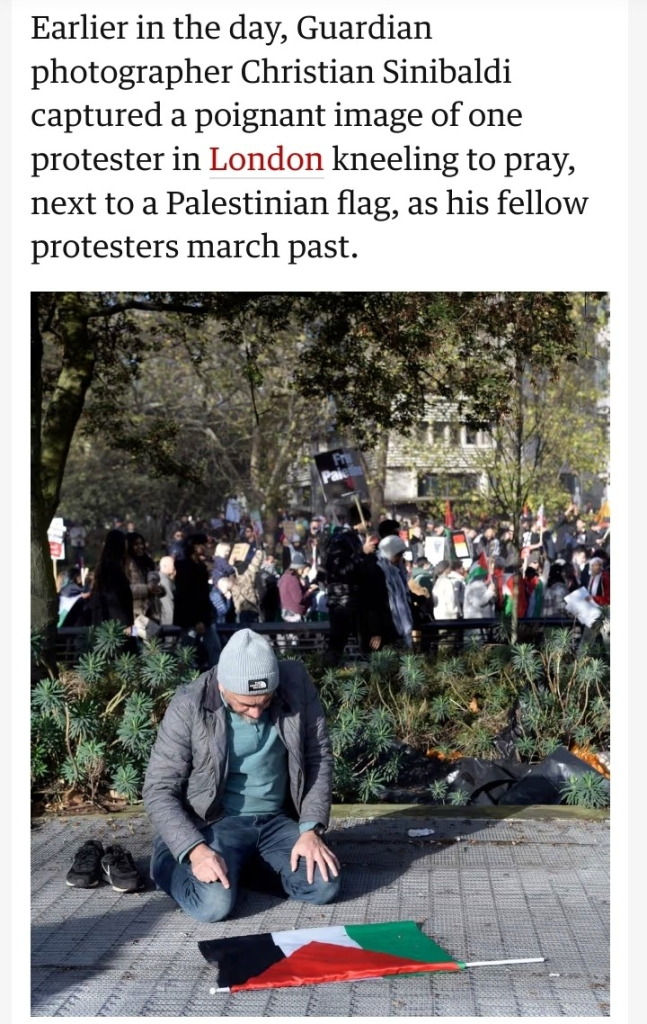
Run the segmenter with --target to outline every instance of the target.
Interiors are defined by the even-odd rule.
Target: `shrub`
[[[196,677],[192,648],[180,648],[172,652],[165,651],[155,640],[144,644],[140,655],[131,652],[121,624],[108,621],[90,632],[87,648],[80,656],[74,671],[61,671],[59,678],[46,678],[37,683],[32,689],[32,783],[39,792],[47,793],[53,801],[63,802],[67,792],[74,791],[95,802],[105,798],[110,788],[131,803],[140,799],[145,770],[159,722],[175,689]]]

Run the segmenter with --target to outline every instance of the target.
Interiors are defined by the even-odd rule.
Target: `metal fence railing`
[[[436,620],[425,624],[414,633],[414,651],[433,653],[440,645],[451,645],[458,651],[470,640],[475,638],[482,643],[507,643],[506,627],[500,618],[468,620]],[[329,622],[265,622],[248,624],[222,624],[217,627],[223,646],[238,629],[248,627],[265,636],[277,652],[301,654],[324,650],[330,627]],[[70,665],[87,649],[88,629],[80,627],[58,628],[56,651],[59,664]],[[579,638],[582,629],[571,617],[519,621],[518,641],[523,642],[539,641],[548,629],[569,628]],[[171,650],[179,643],[183,631],[178,626],[162,626],[158,637]],[[351,637],[346,649],[347,655],[353,659],[361,655],[356,637]]]

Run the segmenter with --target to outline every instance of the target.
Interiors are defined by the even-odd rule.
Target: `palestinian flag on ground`
[[[457,960],[424,934],[414,921],[303,929],[221,939],[199,941],[200,953],[211,963],[217,964],[219,988],[233,992],[280,987],[288,987],[435,971],[456,971],[464,969],[467,965]]]

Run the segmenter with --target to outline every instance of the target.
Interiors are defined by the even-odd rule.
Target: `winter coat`
[[[145,809],[155,829],[176,858],[191,846],[204,841],[201,829],[222,815],[221,803],[227,780],[228,764],[227,718],[217,682],[217,672],[214,668],[177,692],[166,711],[148,764],[143,791]],[[268,712],[288,753],[289,794],[299,822],[317,822],[327,826],[331,809],[333,764],[331,747],[323,710],[313,683],[302,662],[279,661],[279,685]]]
[[[259,599],[256,587],[256,583],[264,557],[263,549],[257,549],[251,561],[243,573],[232,578],[232,595],[237,615],[243,612],[254,612],[259,613]]]
[[[325,566],[327,585],[328,603],[331,608],[345,608],[353,610],[357,608],[360,570],[366,557],[363,550],[363,543],[357,531],[353,529],[342,529],[332,535],[326,552]]]
[[[215,586],[210,593],[210,599],[215,612],[216,622],[219,624],[235,621],[235,612],[232,598],[227,596]]]
[[[189,557],[176,563],[175,597],[174,614],[174,624],[188,630],[193,628],[201,621],[206,628],[213,620],[214,616],[212,607],[209,597],[210,592],[208,571],[204,563]]]
[[[164,573],[160,572],[160,580],[159,584],[164,590],[164,594],[159,598],[160,612],[160,625],[173,625],[174,619],[175,584],[173,580]]]
[[[385,575],[378,562],[375,553],[365,557],[359,573],[359,596],[358,603],[361,645],[364,651],[368,651],[370,638],[378,636],[382,638],[382,647],[397,643],[400,639],[394,623],[389,603],[388,590]]]
[[[115,620],[121,622],[126,626],[132,626],[134,621],[133,600],[131,588],[126,574],[120,569],[113,568],[105,571],[100,590],[96,583],[88,602],[88,617],[90,625],[95,626],[107,620]]]
[[[496,595],[494,587],[481,579],[474,579],[466,584],[464,599],[464,616],[465,620],[478,619],[486,619],[495,617]]]
[[[591,592],[595,578],[592,574],[589,577],[587,588],[592,595],[592,600],[597,604],[601,606],[606,606],[610,605],[610,576],[609,572],[605,570],[600,574],[600,580],[595,595]]]
[[[295,574],[288,570],[279,579],[278,586],[281,602],[281,609],[304,617],[311,604],[314,592],[307,593],[307,588]]]
[[[235,569],[226,559],[221,556],[215,556],[213,560],[212,574],[211,575],[214,589],[219,579],[225,576],[231,576],[235,574]]]
[[[132,595],[134,616],[142,615],[147,616],[150,614],[150,600],[151,596],[148,585],[146,574],[138,566],[132,558],[128,558],[126,564],[126,574],[130,584]]]
[[[432,595],[434,610],[434,618],[438,620],[445,620],[458,619],[461,615],[461,611],[455,585],[455,581],[446,575],[440,575],[434,584]]]

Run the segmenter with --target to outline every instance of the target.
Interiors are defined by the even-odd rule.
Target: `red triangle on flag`
[[[441,970],[457,971],[461,969],[459,963],[451,962],[426,963],[407,958],[348,946],[315,942],[310,942],[298,949],[292,954],[241,985],[232,985],[231,992],[280,987],[293,987],[310,984],[356,980],[366,978]]]

